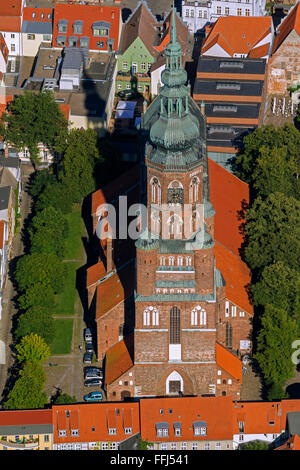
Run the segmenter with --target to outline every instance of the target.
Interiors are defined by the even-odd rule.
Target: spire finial
[[[173,3],[172,10],[172,14],[171,31],[171,42],[173,43],[177,42],[176,22],[176,16],[175,3]]]

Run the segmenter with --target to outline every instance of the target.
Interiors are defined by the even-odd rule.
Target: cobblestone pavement
[[[249,364],[243,368],[243,382],[241,388],[241,392],[240,399],[243,401],[258,401],[262,400],[261,392],[262,390],[262,386],[261,381],[259,375],[255,372],[250,364]]]

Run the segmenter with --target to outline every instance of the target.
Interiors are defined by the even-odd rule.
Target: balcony
[[[120,80],[127,81],[130,79],[134,80],[133,81],[149,82],[152,80],[151,79],[147,72],[143,73],[135,73],[122,71],[118,71],[117,73],[116,80]]]
[[[8,449],[21,450],[25,449],[30,450],[38,449],[39,447],[39,440],[37,439],[31,440],[27,439],[23,438],[25,439],[14,441],[7,440],[1,439],[0,441],[0,445],[4,446]]]

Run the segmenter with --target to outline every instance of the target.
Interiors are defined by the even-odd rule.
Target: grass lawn
[[[74,204],[73,207],[72,212],[66,216],[69,227],[69,232],[68,236],[66,240],[65,249],[65,254],[64,259],[68,260],[77,259],[75,260],[82,259],[83,255],[84,249],[82,242],[82,237],[85,233],[85,229],[84,222],[81,216],[81,204]]]
[[[76,271],[81,265],[81,263],[71,262],[69,263],[64,263],[66,268],[67,273],[65,278],[63,291],[60,294],[56,295],[56,309],[55,314],[60,315],[74,315],[74,307],[75,299],[77,294],[76,285]]]
[[[71,352],[71,348],[73,332],[73,319],[55,319],[55,337],[51,345],[50,344],[51,355],[62,354],[68,354]]]

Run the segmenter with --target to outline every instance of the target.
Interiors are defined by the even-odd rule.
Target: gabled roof
[[[275,450],[281,450],[279,451],[286,450],[300,450],[300,437],[297,435],[293,435],[295,436],[290,437],[283,445],[274,449]]]
[[[121,341],[109,349],[106,354],[105,373],[105,382],[107,386],[112,383],[123,374],[129,370],[133,365],[133,357],[134,337],[132,333],[131,335]]]
[[[278,27],[276,32],[277,34],[274,41],[273,49],[272,54],[274,54],[283,42],[291,32],[291,31],[295,30],[300,37],[300,5],[298,1],[297,4],[291,10],[288,15],[284,20]]]
[[[250,56],[251,51],[269,34],[271,33],[272,23],[272,17],[252,17],[230,16],[219,17],[213,26],[205,40],[201,51],[201,55],[209,51],[213,45],[217,44],[232,57],[236,54],[246,54]],[[251,52],[253,53],[252,57],[264,57],[268,51],[268,47]]]
[[[21,0],[6,0],[0,2],[0,16],[5,16],[9,17],[10,16],[21,16],[22,6],[23,1]]]
[[[185,55],[185,50],[186,50],[189,33],[188,27],[183,23],[180,17],[176,13],[176,36],[179,43],[183,51],[183,55]],[[165,19],[163,23],[165,25],[165,29],[161,38],[160,37],[160,42],[158,46],[154,46],[156,50],[160,51],[164,50],[167,45],[170,41],[170,35],[173,10],[171,10]]]
[[[226,284],[225,289],[225,297],[239,307],[250,314],[253,315],[253,307],[250,302],[248,294],[248,289],[251,282],[251,273],[249,269],[239,256],[233,253],[216,241],[215,243],[214,250],[216,265],[217,269],[219,269],[223,276]]]
[[[166,423],[169,429],[169,434],[168,441],[195,441],[232,440],[233,436],[233,408],[232,397],[229,396],[225,397],[184,397],[145,399],[140,399],[141,438],[149,442],[162,441],[162,437],[157,437],[156,432],[156,425],[159,423]],[[194,435],[194,427],[201,422],[207,431],[207,435]],[[174,423],[181,423],[181,437],[176,437],[174,431]]]
[[[243,242],[243,235],[240,227],[244,220],[241,215],[242,206],[249,203],[249,186],[213,160],[209,159],[208,160],[210,191],[210,200],[216,212],[215,217],[215,240],[238,256],[239,250]]]
[[[281,406],[280,402],[261,402],[236,402],[233,408],[234,418],[234,434],[239,434],[239,422],[244,422],[244,434],[280,434],[286,427],[282,427]]]
[[[238,380],[242,383],[242,362],[238,358],[225,348],[218,343],[216,343],[216,363],[233,377]]]
[[[0,426],[9,426],[43,424],[52,424],[52,411],[47,409],[43,410],[27,410],[5,411],[0,411]]]
[[[53,405],[51,412],[53,416],[54,442],[56,444],[60,443],[81,442],[119,442],[129,437],[138,433],[140,429],[139,422],[139,403],[114,402],[110,403],[107,402],[103,403],[92,403],[64,405]],[[65,426],[66,436],[61,438],[59,435],[60,426]],[[132,435],[125,434],[125,429],[127,423],[132,429]],[[71,434],[72,429],[78,429],[78,435],[75,436]],[[109,427],[116,429],[115,434],[109,434]]]
[[[145,2],[143,1],[138,4],[136,8],[127,20],[123,27],[123,33],[121,41],[120,53],[123,54],[134,41],[139,37],[147,48],[152,56],[155,57],[159,54],[154,47],[155,42],[158,37],[158,32],[156,29],[159,23],[150,10]]]
[[[121,302],[132,295],[134,291],[134,275],[135,265],[134,261],[130,261],[129,263],[119,270],[101,282],[97,287],[96,322],[101,317],[107,313]]]

